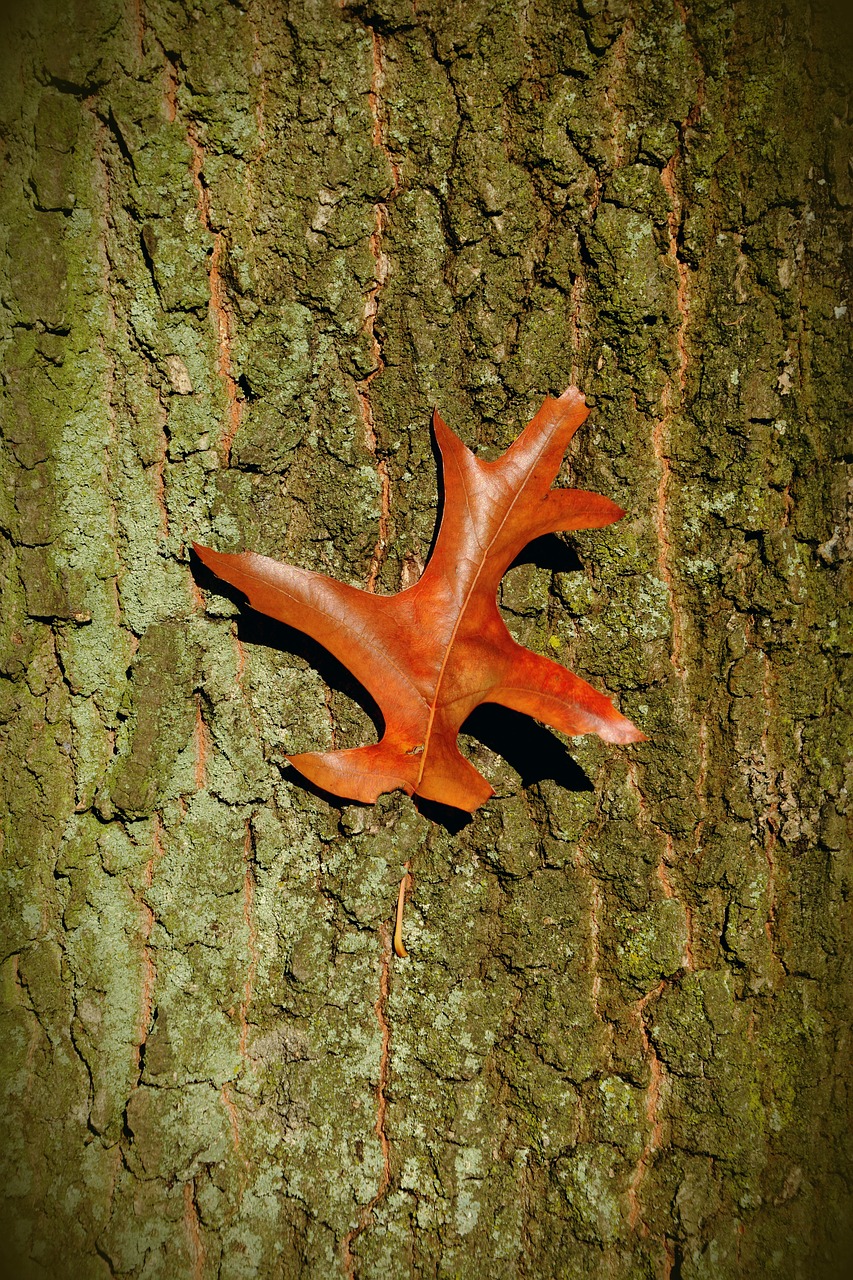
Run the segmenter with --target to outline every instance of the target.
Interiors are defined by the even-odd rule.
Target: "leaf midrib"
[[[483,552],[480,562],[459,610],[458,615],[446,647],[429,707],[429,714],[416,790],[422,781],[429,753],[433,725],[437,708],[439,694],[445,671],[458,631],[487,560],[493,546],[515,507],[520,500],[550,439],[547,433],[540,447],[528,470],[523,482],[518,488]],[[464,476],[455,457],[453,461],[463,481],[463,485],[469,510],[467,487],[464,483]]]

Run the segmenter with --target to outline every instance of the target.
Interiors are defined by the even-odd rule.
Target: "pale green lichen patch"
[[[843,598],[847,490],[849,123],[832,5],[782,15],[766,5],[678,10],[650,3],[412,5],[405,0],[342,6],[94,1],[20,6],[2,18],[0,96],[9,167],[0,192],[3,363],[1,715],[3,729],[2,1004],[5,1238],[21,1277],[116,1275],[155,1280],[296,1276],[574,1277],[831,1277],[851,1178],[844,1117],[848,708],[839,672],[851,644]],[[499,600],[513,635],[604,689],[650,738],[627,749],[580,737],[542,762],[536,740],[461,739],[498,794],[463,827],[392,794],[369,809],[302,788],[284,754],[374,741],[371,707],[344,671],[222,595],[189,563],[190,540],[269,554],[386,594],[416,580],[433,538],[439,485],[428,423],[434,406],[485,459],[505,449],[544,398],[577,381],[592,407],[559,481],[609,495],[628,515],[506,575]],[[406,960],[390,956],[394,901],[407,862]]]

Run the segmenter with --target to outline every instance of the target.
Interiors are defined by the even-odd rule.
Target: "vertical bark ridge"
[[[841,1094],[849,1054],[845,637],[848,459],[842,446],[849,363],[849,110],[829,10],[629,4],[408,4],[122,4],[19,6],[1,43],[0,103],[11,167],[0,192],[4,427],[0,520],[5,596],[0,635],[4,791],[2,1116],[9,1239],[24,1275],[226,1276],[435,1274],[537,1276],[647,1276],[828,1278],[840,1256],[851,1175]],[[581,384],[595,410],[569,461],[574,481],[624,505],[626,520],[507,574],[499,603],[516,638],[609,689],[650,736],[630,754],[585,740],[561,745],[512,719],[471,724],[463,746],[498,794],[467,826],[441,825],[393,795],[369,811],[301,790],[280,764],[283,754],[363,740],[371,711],[345,674],[222,599],[186,562],[187,540],[265,552],[386,591],[415,578],[429,551],[437,503],[428,416],[436,405],[487,458],[504,449],[545,394]],[[387,927],[403,863],[411,857],[419,891],[407,914],[408,959],[395,967]]]

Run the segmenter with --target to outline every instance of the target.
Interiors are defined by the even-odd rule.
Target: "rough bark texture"
[[[799,1279],[841,1274],[853,1171],[847,1138],[850,992],[843,662],[850,340],[845,262],[852,198],[844,36],[831,9],[779,3],[642,0],[388,0],[339,6],[331,0],[43,0],[5,13],[2,51],[4,448],[1,486],[5,604],[0,622],[7,815],[2,885],[5,1262],[15,1278],[322,1277]],[[576,551],[510,570],[501,603],[515,636],[608,690],[651,740],[625,749],[582,738],[566,752],[507,723],[483,722],[467,747],[499,794],[461,830],[392,795],[372,809],[335,804],[296,785],[282,754],[364,741],[371,724],[346,676],[290,634],[247,616],[190,569],[187,542],[256,550],[386,592],[414,579],[427,556],[437,510],[432,405],[489,457],[507,445],[542,399],[576,380],[596,407],[564,473],[629,510],[620,526],[572,539]],[[392,960],[389,923],[404,862],[412,861],[406,961]]]

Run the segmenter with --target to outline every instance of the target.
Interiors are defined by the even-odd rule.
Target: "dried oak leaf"
[[[552,531],[603,527],[622,517],[624,510],[602,495],[575,489],[551,489],[567,445],[588,414],[582,394],[572,386],[557,399],[549,397],[510,448],[494,463],[478,459],[434,412],[433,424],[443,463],[446,502],[433,555],[418,582],[393,596],[380,596],[251,552],[225,554],[195,544],[196,554],[213,573],[243,593],[253,608],[308,634],[341,661],[372,695],[384,716],[386,730],[378,743],[347,750],[302,753],[288,757],[293,766],[325,791],[363,802],[375,802],[379,795],[395,789],[472,812],[495,794],[488,782],[457,749],[457,733],[465,720],[480,703],[493,702],[530,715],[570,736],[594,731],[607,741],[625,744],[645,737],[605,696],[567,669],[516,644],[499,614],[495,598],[502,575],[529,541]]]

